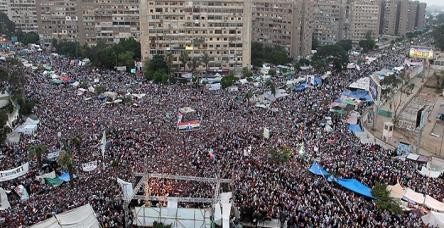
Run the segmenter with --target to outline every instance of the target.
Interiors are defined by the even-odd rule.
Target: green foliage
[[[102,41],[97,42],[95,46],[80,45],[80,43],[76,42],[61,40],[53,40],[52,45],[57,51],[60,54],[75,58],[89,58],[94,66],[102,67],[107,68],[112,68],[115,66],[126,66],[128,70],[134,66],[134,61],[140,59],[140,43],[132,38],[122,40],[117,44],[107,44]]]
[[[282,148],[276,149],[269,149],[270,158],[275,162],[280,163],[284,163],[289,161],[293,156],[293,152],[290,147],[284,146]]]
[[[271,63],[276,65],[285,64],[289,63],[291,60],[288,55],[287,51],[283,47],[276,45],[268,45],[257,42],[253,42],[251,47],[252,63],[254,66],[258,66],[258,67],[262,66],[263,63]]]
[[[195,56],[196,57],[192,57],[191,60],[190,64],[192,72],[195,72],[197,68],[200,64],[200,60],[201,62],[200,58]]]
[[[15,26],[14,22],[11,21],[5,13],[1,12],[0,15],[0,33],[7,35],[9,37],[11,37],[15,32]]]
[[[244,67],[242,70],[242,77],[245,78],[249,78],[253,76],[253,73],[247,68],[249,67]]]
[[[268,72],[268,74],[272,77],[276,76],[276,70],[274,69],[270,69]]]
[[[185,71],[186,70],[186,66],[187,66],[190,60],[190,59],[189,55],[187,51],[182,51],[179,57],[179,61],[181,62],[181,66],[183,66],[183,70]]]
[[[233,75],[235,74],[231,73],[229,75],[222,78],[221,81],[221,85],[223,89],[224,87],[224,89],[229,87],[233,85],[234,85],[234,84],[237,80],[237,78]]]
[[[432,34],[434,41],[435,46],[441,50],[444,50],[444,24],[436,27],[435,27],[432,33]]]
[[[144,71],[145,78],[148,80],[152,80],[156,83],[166,83],[169,79],[169,75],[166,73],[170,71],[170,67],[168,65],[166,61],[165,63],[164,57],[160,55],[154,55],[152,59],[145,62]]]
[[[40,167],[42,159],[42,157],[47,151],[48,150],[46,145],[42,144],[37,144],[39,145],[33,145],[29,146],[28,150],[30,159],[31,159],[35,158],[37,161],[39,167]]]
[[[347,52],[351,50],[353,46],[352,45],[352,41],[350,40],[342,40],[336,43],[336,44],[340,46],[346,51],[347,51]]]
[[[207,52],[206,51],[202,57],[202,62],[205,66],[205,69],[208,70],[208,66],[210,61],[210,58]]]
[[[0,126],[4,126],[6,123],[8,119],[8,115],[6,111],[4,110],[0,110]]]
[[[26,116],[32,114],[32,110],[35,105],[36,102],[33,100],[26,100],[25,98],[21,97],[19,97],[16,102],[20,106],[20,110],[19,111],[21,115],[25,115]]]
[[[59,156],[58,161],[59,166],[64,170],[67,170],[72,173],[72,172],[74,169],[74,165],[72,157],[72,155],[70,152],[63,150],[62,150]]]
[[[444,24],[444,13],[441,13],[439,14],[435,17],[437,24]]]
[[[26,33],[21,32],[17,33],[17,35],[18,41],[26,45],[29,44],[33,43],[34,44],[38,44],[39,42],[39,35],[35,32],[30,32]]]
[[[312,63],[313,67],[321,71],[325,71],[325,70],[329,64],[332,64],[336,70],[340,71],[346,67],[348,63],[349,60],[347,52],[341,47],[343,46],[335,45],[327,45],[319,48],[317,52],[313,57],[312,59]]]
[[[381,84],[389,86],[393,88],[395,88],[402,82],[401,79],[397,78],[395,75],[391,75],[386,77],[382,80]]]
[[[365,53],[374,49],[375,49],[376,45],[376,41],[371,37],[371,33],[367,33],[366,38],[367,39],[359,41],[359,45]]]
[[[312,50],[316,50],[321,46],[318,40],[313,36],[312,41]]]
[[[160,223],[156,221],[153,223],[153,228],[172,228],[172,225],[166,225],[162,223]]]
[[[99,85],[100,86],[96,86],[95,89],[95,93],[97,94],[101,94],[105,92],[106,90],[107,89],[103,86]]]
[[[387,210],[395,214],[402,214],[402,210],[398,202],[389,197],[389,191],[387,190],[387,186],[386,184],[376,183],[374,187],[372,189],[372,194],[376,199],[376,207],[382,210]]]

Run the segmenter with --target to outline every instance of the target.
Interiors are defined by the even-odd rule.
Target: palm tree
[[[38,166],[40,167],[42,162],[42,157],[47,151],[47,146],[42,144],[37,144],[39,145],[32,145],[28,148],[29,154],[29,155],[31,159],[36,158]]]
[[[207,52],[206,51],[202,57],[202,61],[205,65],[205,70],[208,71],[208,67],[210,60],[210,58]]]
[[[250,101],[253,96],[253,94],[251,90],[249,90],[245,95],[245,99],[247,102],[248,107],[250,105]]]
[[[186,65],[189,63],[190,59],[190,58],[187,51],[182,51],[179,57],[179,61],[181,62],[181,65],[183,65],[183,69],[185,72],[186,68]]]
[[[172,72],[173,61],[174,57],[171,52],[168,52],[165,57],[165,61],[167,65],[168,69],[168,73],[170,77]]]
[[[72,156],[73,155],[69,152],[64,150],[60,153],[58,160],[58,163],[63,170],[68,170],[71,174],[74,169],[73,161]]]
[[[71,144],[75,146],[77,149],[78,150],[80,150],[81,142],[82,144],[82,138],[81,140],[80,136],[76,136],[71,139]]]

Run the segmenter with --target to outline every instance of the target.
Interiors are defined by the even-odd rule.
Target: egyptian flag
[[[211,160],[215,161],[216,159],[216,157],[213,151],[213,149],[210,149],[208,153],[209,156]]]

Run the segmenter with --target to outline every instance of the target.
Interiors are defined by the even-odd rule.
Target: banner
[[[106,146],[106,133],[104,129],[103,134],[101,141],[101,148],[100,146],[101,150],[102,158],[104,158]]]
[[[57,177],[53,178],[44,178],[45,182],[50,185],[56,187],[62,184],[63,182],[62,180]]]
[[[132,183],[127,182],[119,178],[117,178],[117,181],[120,186],[121,186],[123,193],[123,199],[126,200],[130,200],[133,194],[133,188]]]
[[[46,177],[47,178],[55,178],[56,176],[56,175],[55,171],[51,171],[53,172],[42,174],[44,175],[36,176],[36,180],[41,181],[43,184]]]
[[[424,59],[433,59],[433,49],[424,47],[411,47],[409,53],[409,57],[413,58]]]
[[[90,172],[96,169],[97,167],[97,161],[91,161],[93,162],[83,163],[82,166],[82,170],[86,172]]]
[[[8,198],[6,192],[3,188],[0,188],[0,210],[5,210],[9,208],[10,208],[10,204],[8,200]]]
[[[16,168],[4,171],[0,171],[0,182],[11,180],[24,175],[29,171],[29,163],[26,163]]]
[[[49,160],[53,161],[57,160],[60,154],[60,150],[56,150],[56,151],[48,153],[47,158]]]
[[[13,189],[15,190],[15,191],[19,196],[22,201],[28,200],[29,199],[29,195],[26,189],[23,185],[19,185]]]

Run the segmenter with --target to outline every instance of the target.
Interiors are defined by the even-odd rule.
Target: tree
[[[0,15],[0,33],[7,35],[9,37],[10,37],[14,34],[16,29],[15,26],[14,22],[11,21],[5,13],[1,12]]]
[[[318,40],[313,36],[312,39],[312,50],[316,50],[322,45],[320,45]]]
[[[71,174],[74,170],[74,165],[72,157],[72,155],[69,151],[63,150],[60,153],[58,160],[58,163],[63,170],[66,170],[70,172]]]
[[[125,66],[129,69],[133,67],[134,65],[134,53],[130,51],[123,51],[125,52],[120,52],[117,57],[119,63],[117,63],[121,66]]]
[[[312,64],[316,69],[320,71],[324,71],[329,64],[333,65],[337,71],[340,71],[346,67],[349,61],[348,54],[342,47],[343,46],[335,45],[326,45],[321,47],[320,47],[317,52],[313,57],[312,60]]]
[[[150,60],[147,59],[144,65],[145,66],[144,70],[144,74],[147,79],[149,80],[153,80],[154,78],[154,74],[159,71],[161,71],[165,73],[168,72],[168,66],[163,57],[164,56],[158,55],[154,55],[152,59]],[[156,75],[159,76],[159,75],[160,74]]]
[[[154,74],[152,80],[156,83],[163,84],[168,82],[169,78],[167,73],[163,70],[157,70]]]
[[[165,57],[164,59],[167,66],[168,77],[169,76],[170,78],[173,71],[173,65],[174,57],[172,53],[170,52],[168,52]]]
[[[265,45],[261,43],[257,42],[253,42],[251,48],[252,64],[259,67],[263,65],[263,63],[271,63],[276,65],[285,64],[289,63],[291,60],[288,55],[288,54],[287,50],[283,47],[278,45]]]
[[[245,78],[249,78],[253,76],[253,73],[247,68],[249,67],[244,67],[242,70],[242,77]]]
[[[231,71],[229,75],[222,78],[221,81],[221,85],[223,89],[227,88],[231,86],[235,83],[237,79]]]
[[[39,36],[36,32],[20,33],[22,32],[18,33],[18,41],[26,45],[31,43],[36,44],[40,43],[39,42]]]
[[[195,73],[197,68],[199,67],[200,63],[200,58],[196,56],[195,56],[191,58],[191,62],[190,63],[192,72]]]
[[[250,89],[245,95],[244,99],[247,101],[247,106],[251,105],[250,104],[251,98],[253,97],[253,93]]]
[[[287,146],[283,146],[282,148],[276,149],[271,148],[269,151],[270,156],[273,161],[279,163],[283,163],[287,162],[292,158],[293,154],[292,149]]]
[[[276,76],[276,70],[274,69],[270,69],[268,72],[268,74],[272,77]]]
[[[374,39],[371,36],[371,32],[368,32],[366,36],[366,39],[364,40],[359,41],[359,45],[363,50],[363,52],[367,52],[372,50],[376,47],[376,43]]]
[[[42,163],[42,157],[47,151],[47,146],[42,144],[37,144],[39,145],[33,145],[28,148],[29,153],[29,157],[32,159],[34,159],[34,157],[37,161],[38,167],[40,167]]]
[[[266,84],[270,89],[270,90],[274,97],[276,94],[276,87],[274,83],[270,80],[268,80]]]
[[[352,45],[352,41],[350,40],[342,40],[338,42],[337,41],[337,45],[341,46],[344,50],[348,52],[349,51],[351,50],[353,46]]]
[[[202,57],[202,64],[203,62],[205,66],[205,70],[208,71],[208,67],[210,60],[210,58],[207,52],[206,51]]]
[[[387,210],[395,214],[402,214],[402,210],[398,202],[397,202],[391,198],[390,198],[389,194],[390,194],[388,190],[387,191],[387,186],[386,184],[376,183],[374,187],[372,189],[372,194],[376,199],[376,207],[382,210]]]
[[[187,51],[182,51],[179,57],[179,62],[180,60],[182,67],[183,65],[183,71],[187,70],[186,69],[186,67],[190,60],[190,58]]]

